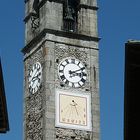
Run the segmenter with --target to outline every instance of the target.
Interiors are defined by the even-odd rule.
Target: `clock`
[[[33,94],[38,91],[39,88],[41,84],[42,76],[42,67],[40,63],[38,62],[36,62],[32,67],[31,71],[30,69],[28,80],[29,84],[29,92]]]
[[[75,92],[75,93],[63,91],[61,90],[57,90],[56,93],[56,126],[61,127],[75,129],[85,130],[90,131],[91,129],[91,107],[90,94],[88,93],[79,93]]]
[[[87,77],[87,74],[85,66],[80,60],[73,58],[66,58],[64,59],[60,62],[60,63],[58,67],[58,74],[62,82],[71,87],[80,87],[84,85],[86,81]]]

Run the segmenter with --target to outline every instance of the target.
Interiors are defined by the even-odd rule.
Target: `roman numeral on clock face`
[[[63,75],[61,76],[60,76],[63,82],[64,79],[65,81],[65,76]]]
[[[59,70],[59,73],[63,73],[63,70]]]

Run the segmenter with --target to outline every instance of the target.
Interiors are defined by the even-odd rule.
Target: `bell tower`
[[[97,5],[96,0],[25,0],[25,46],[22,50],[24,57],[24,134],[24,140],[96,140],[100,140],[100,107],[99,84],[99,61],[98,63],[99,55],[98,43],[99,41],[97,27]]]

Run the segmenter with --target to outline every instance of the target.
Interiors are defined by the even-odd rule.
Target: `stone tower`
[[[97,5],[96,0],[25,0],[25,46],[22,51],[24,55],[24,128],[24,140],[96,140],[100,140],[100,114],[99,77],[98,54],[99,50],[97,45],[99,40],[97,30]]]

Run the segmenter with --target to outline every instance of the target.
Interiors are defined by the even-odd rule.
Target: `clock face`
[[[30,69],[28,80],[29,84],[29,92],[33,94],[38,91],[39,88],[41,83],[42,77],[42,68],[40,63],[38,62],[36,62],[32,67],[31,71]]]
[[[56,125],[63,127],[70,128],[74,129],[91,130],[91,125],[90,108],[90,98],[89,94],[73,93],[66,92],[62,91],[57,91],[57,97],[56,101],[57,103],[56,112]]]
[[[63,60],[62,60],[59,65],[58,69],[58,73],[61,80],[66,84],[71,87],[80,87],[84,85],[86,81],[87,77],[87,74],[86,69],[84,65],[80,60],[73,58],[67,58]]]

